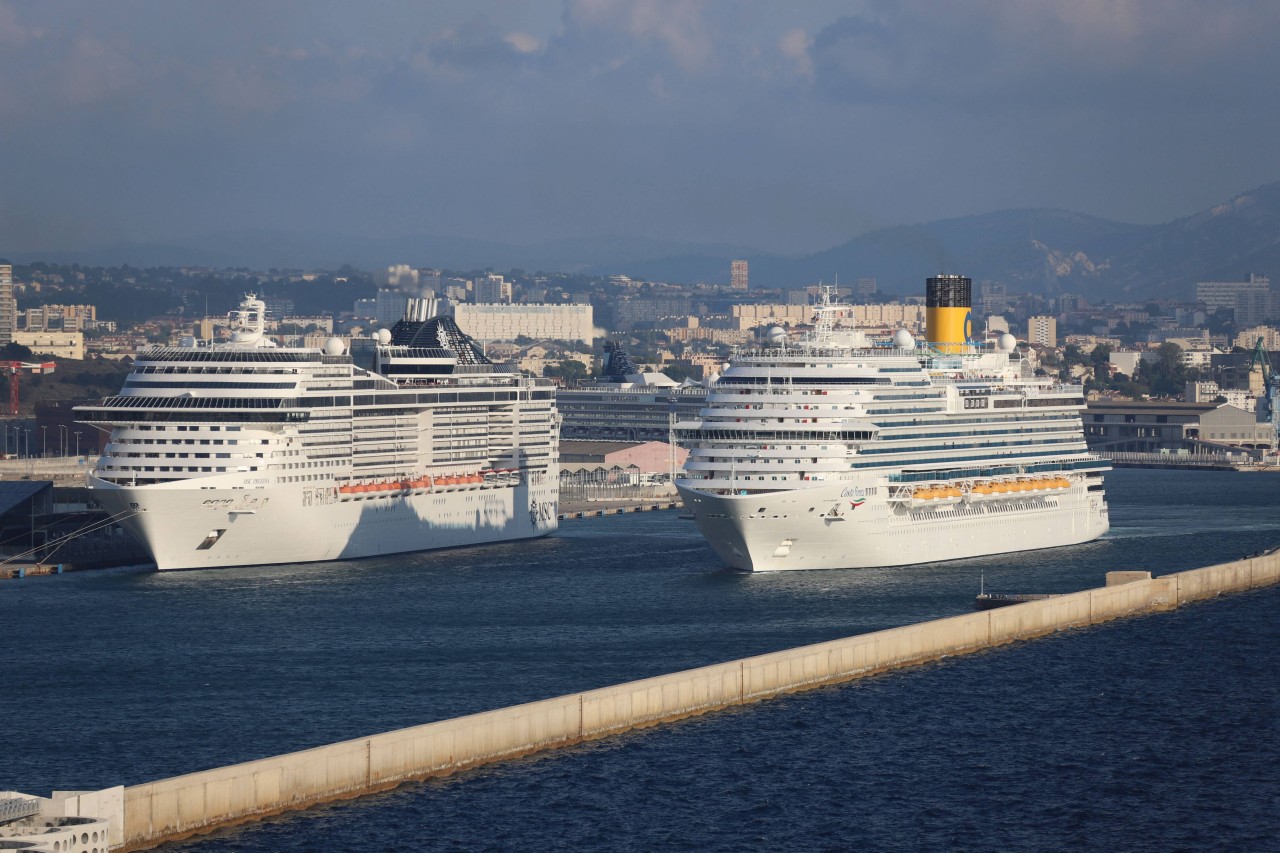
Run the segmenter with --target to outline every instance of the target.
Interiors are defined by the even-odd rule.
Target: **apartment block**
[[[514,340],[518,337],[537,339],[576,341],[590,344],[594,336],[593,310],[590,304],[542,304],[465,303],[454,306],[454,319],[466,334],[479,340]]]

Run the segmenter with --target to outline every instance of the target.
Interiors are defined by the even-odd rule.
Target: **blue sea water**
[[[1100,585],[1107,569],[1147,569],[1159,574],[1236,558],[1280,543],[1280,480],[1271,475],[1119,470],[1109,476],[1112,534],[1084,546],[899,569],[746,575],[725,571],[689,523],[668,512],[566,522],[559,536],[535,542],[349,563],[178,573],[111,571],[0,583],[4,694],[13,724],[0,728],[0,786],[33,792],[139,782],[648,675],[968,611],[982,575],[989,591],[1056,592]],[[1280,850],[1279,740],[1280,591],[1269,589],[1098,627],[683,722],[221,833],[172,847],[192,851],[456,849]]]

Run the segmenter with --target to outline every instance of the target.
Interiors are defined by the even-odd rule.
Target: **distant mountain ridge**
[[[1199,213],[1161,225],[1134,225],[1056,209],[1009,210],[872,231],[833,248],[797,259],[766,255],[749,257],[751,281],[759,286],[795,287],[838,279],[851,283],[858,277],[875,277],[883,293],[921,293],[924,278],[939,272],[961,273],[976,280],[1003,281],[1010,290],[1051,294],[1070,292],[1097,299],[1141,301],[1156,298],[1192,299],[1196,281],[1245,279],[1249,274],[1280,275],[1280,181],[1259,187]],[[655,260],[632,267],[632,274],[646,278],[727,281],[729,258],[689,255]]]
[[[920,293],[924,277],[941,272],[963,273],[976,281],[1002,281],[1012,290],[1052,294],[1071,292],[1089,297],[1140,301],[1158,297],[1191,298],[1196,280],[1240,280],[1252,273],[1280,275],[1280,181],[1238,195],[1206,210],[1162,225],[1133,225],[1058,209],[1008,210],[871,231],[825,251],[803,256],[767,254],[736,246],[685,243],[618,236],[561,240],[528,246],[428,235],[370,238],[249,229],[202,235],[177,245],[157,243],[117,245],[71,252],[0,252],[16,262],[45,261],[107,265],[335,269],[344,264],[375,271],[397,262],[445,268],[622,274],[653,281],[728,283],[730,260],[747,258],[753,287],[793,287],[873,276],[886,293]]]

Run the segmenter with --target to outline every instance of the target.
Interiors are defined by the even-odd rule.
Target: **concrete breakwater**
[[[405,781],[442,774],[808,688],[835,683],[1129,615],[1164,610],[1223,593],[1274,583],[1280,580],[1280,558],[1273,554],[1151,579],[1144,573],[1112,573],[1107,586],[997,610],[974,613],[816,644],[352,740],[308,750],[129,787],[124,796],[126,846],[136,850],[167,840],[325,801],[391,788]]]

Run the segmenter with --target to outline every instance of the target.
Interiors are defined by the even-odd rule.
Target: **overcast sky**
[[[397,2],[111,0],[78,2],[0,0],[0,245],[24,250],[70,248],[117,240],[162,240],[243,226],[370,236],[435,233],[521,243],[609,234],[730,243],[783,253],[823,249],[871,228],[1016,207],[1060,207],[1123,221],[1160,223],[1279,178],[1280,2],[1232,0],[1036,0],[764,2],[570,0]]]

